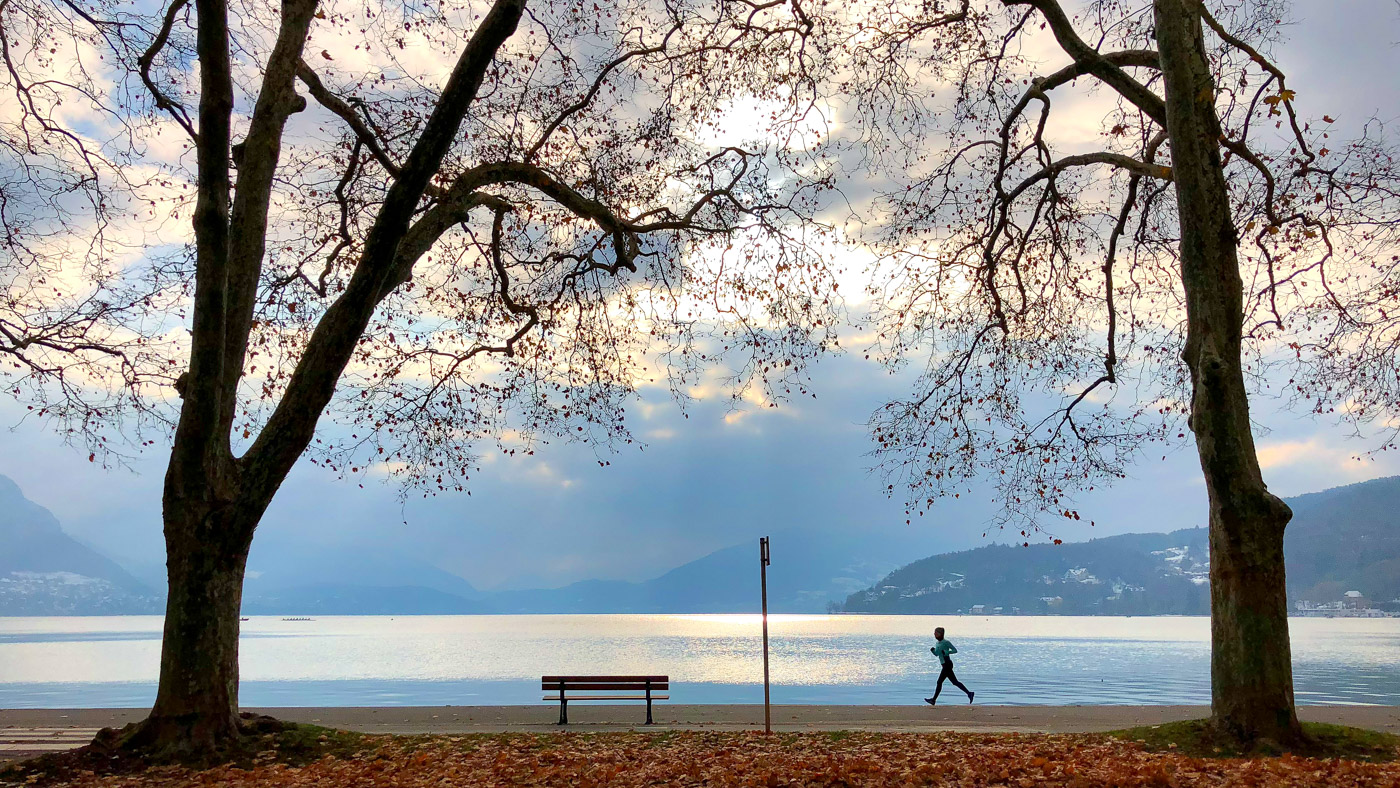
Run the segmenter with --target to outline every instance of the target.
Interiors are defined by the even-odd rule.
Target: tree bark
[[[1212,621],[1212,720],[1218,730],[1246,743],[1268,738],[1286,746],[1303,738],[1294,705],[1282,536],[1292,511],[1264,485],[1251,430],[1242,359],[1243,287],[1237,257],[1238,236],[1233,225],[1219,143],[1222,133],[1215,107],[1215,90],[1204,47],[1198,0],[1155,0],[1154,8],[1166,101],[1166,118],[1179,211],[1181,272],[1187,311],[1187,338],[1183,357],[1190,370],[1193,384],[1191,421],[1209,497]]]
[[[149,717],[126,742],[132,747],[159,753],[163,757],[188,758],[220,753],[238,738],[238,643],[242,587],[255,518],[250,520],[247,506],[223,501],[196,501],[167,497],[164,512],[169,596],[166,604],[158,694]]]

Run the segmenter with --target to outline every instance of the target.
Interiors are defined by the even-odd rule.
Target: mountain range
[[[0,615],[87,615],[153,613],[162,608],[154,592],[113,561],[64,533],[57,519],[46,509],[25,498],[18,486],[7,477],[0,476]]]
[[[1203,615],[1209,613],[1209,548],[1206,528],[1193,528],[1165,534],[1128,534],[1071,544],[1039,544],[1023,547],[995,545],[925,558],[902,567],[871,586],[849,596],[841,607],[846,612],[945,614],[972,612],[1145,615],[1156,614]],[[1400,477],[1378,479],[1288,499],[1294,515],[1285,532],[1285,552],[1290,601],[1322,604],[1340,601],[1347,592],[1358,592],[1362,599],[1383,608],[1400,608]]]
[[[757,612],[760,602],[758,546],[757,540],[724,548],[643,582],[584,581],[556,589],[504,592],[487,596],[482,602],[503,613],[726,613]],[[909,556],[909,546],[902,542],[873,544],[857,535],[821,535],[819,539],[793,529],[773,532],[770,538],[776,565],[768,571],[768,597],[770,609],[785,612],[824,612],[830,602],[866,585],[899,565],[901,556]]]
[[[271,533],[254,540],[245,583],[243,613],[253,615],[556,613],[647,613],[752,612],[760,607],[756,541],[718,550],[645,581],[587,580],[558,588],[486,592],[476,589],[467,580],[423,561],[376,546],[313,543]],[[140,579],[63,532],[53,514],[23,497],[15,483],[0,475],[0,615],[131,614],[160,612],[163,565],[152,562],[134,568]],[[797,528],[770,534],[781,565],[769,573],[769,608],[786,612],[823,612],[830,602],[866,586],[918,553],[923,539],[868,540],[854,534],[815,538]],[[27,536],[42,531],[43,540]]]
[[[1205,528],[1161,534],[1129,534],[1076,543],[1016,547],[998,544],[906,562],[922,545],[913,538],[872,540],[857,534],[818,533],[792,529],[772,533],[775,562],[769,573],[769,608],[778,612],[951,613],[961,611],[1078,614],[1205,614],[1208,610],[1208,546]],[[255,540],[245,587],[244,613],[272,615],[541,613],[725,613],[758,611],[757,544],[745,543],[721,549],[644,581],[590,580],[550,589],[482,591],[458,576],[423,561],[377,547],[307,543],[272,536]],[[64,533],[52,513],[25,498],[15,483],[0,475],[0,615],[128,614],[161,612],[161,566],[137,567],[139,577]],[[1326,602],[1354,589],[1379,602],[1400,598],[1400,480],[1397,476],[1289,499],[1296,514],[1286,533],[1290,598]]]

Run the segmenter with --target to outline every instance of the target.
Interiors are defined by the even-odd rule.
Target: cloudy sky
[[[983,532],[994,508],[983,494],[945,503],[907,527],[902,505],[885,499],[879,478],[867,472],[869,440],[862,424],[870,412],[907,384],[854,354],[825,360],[815,370],[816,397],[773,409],[733,413],[726,402],[694,402],[686,419],[662,390],[644,389],[634,425],[645,448],[628,447],[601,469],[592,448],[550,445],[532,457],[494,457],[474,476],[472,494],[400,501],[397,488],[372,481],[344,482],[305,462],[291,475],[265,519],[258,539],[353,543],[423,557],[483,588],[556,586],[584,578],[644,579],[718,548],[781,529],[860,531],[876,539],[913,536],[927,552],[972,547],[1003,536]],[[159,505],[165,451],[154,447],[127,468],[102,469],[33,423],[22,423],[0,433],[0,473],[16,480],[29,498],[53,510],[69,532],[128,564],[157,566],[162,560]],[[1373,116],[1400,125],[1400,9],[1388,0],[1305,0],[1294,9],[1293,41],[1279,54],[1301,103],[1313,114],[1332,114],[1343,128]],[[1280,409],[1267,398],[1254,404],[1265,476],[1273,491],[1288,496],[1400,472],[1400,458],[1393,454],[1357,461],[1370,444],[1349,439],[1345,429]],[[1169,456],[1147,458],[1118,486],[1080,499],[1085,521],[1055,526],[1057,536],[1071,541],[1130,531],[1164,530],[1204,524],[1205,498],[1193,450],[1188,447]],[[3,402],[0,423],[15,425],[19,410]]]

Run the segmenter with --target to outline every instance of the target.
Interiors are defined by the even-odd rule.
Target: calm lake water
[[[747,703],[762,702],[759,617],[744,615],[491,616],[326,617],[304,622],[257,616],[243,624],[241,647],[242,703],[250,706],[446,705],[540,703],[539,676],[557,673],[663,673],[672,676],[672,703]],[[944,625],[960,652],[955,658],[958,675],[985,704],[1209,704],[1209,620],[1202,617],[1133,617],[773,616],[770,622],[774,703],[917,704],[929,694],[938,669],[929,650],[933,626]],[[144,707],[153,701],[159,660],[160,617],[0,618],[0,708]],[[1295,619],[1290,622],[1298,697],[1301,703],[1400,705],[1400,619]]]

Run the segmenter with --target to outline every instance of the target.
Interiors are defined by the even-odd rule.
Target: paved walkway
[[[1071,733],[1101,731],[1203,717],[1208,714],[1208,707],[1190,706],[846,706],[773,706],[773,728],[784,732],[851,730],[902,732],[934,731]],[[543,704],[535,706],[482,706],[248,709],[284,719],[370,733],[431,733],[558,732],[556,705]],[[146,709],[34,710],[0,710],[0,760],[77,747],[88,742],[100,727],[118,727],[144,718]],[[762,705],[670,705],[660,702],[655,708],[653,730],[753,730],[763,728]],[[1400,706],[1301,706],[1298,713],[1305,720],[1343,724],[1400,734]],[[623,731],[639,727],[645,717],[643,705],[591,705],[571,703],[569,732]]]

